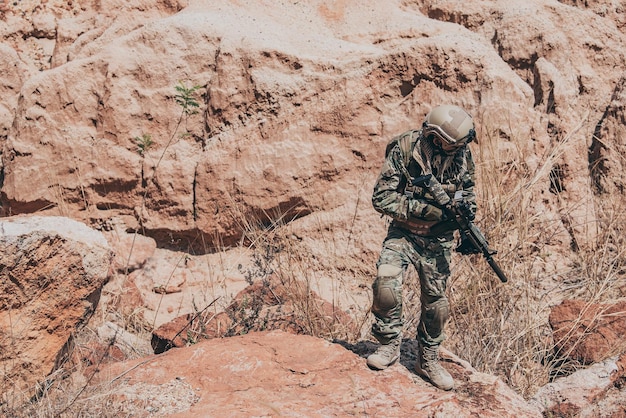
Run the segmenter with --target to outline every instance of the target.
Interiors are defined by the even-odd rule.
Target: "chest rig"
[[[438,179],[446,193],[452,198],[457,190],[462,190],[467,176],[467,166],[464,149],[460,154],[443,158],[435,155],[435,149],[427,143],[422,142],[421,130],[411,130],[400,135],[392,140],[388,146],[389,150],[397,153],[396,158],[404,178],[399,185],[399,191],[410,198],[418,198],[430,201],[437,201],[426,188],[413,184],[413,179],[426,174],[432,174]],[[433,169],[433,159],[439,159],[437,166],[438,170]],[[398,147],[392,148],[397,143]]]

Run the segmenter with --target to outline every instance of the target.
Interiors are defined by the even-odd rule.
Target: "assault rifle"
[[[497,254],[497,250],[490,248],[485,237],[478,227],[473,222],[475,216],[471,209],[469,204],[458,190],[455,194],[455,198],[451,199],[445,191],[437,179],[430,174],[426,174],[413,180],[412,184],[415,186],[424,187],[428,190],[436,202],[444,211],[449,220],[442,223],[442,229],[450,229],[450,223],[458,225],[461,234],[464,234],[473,248],[466,249],[470,253],[481,253],[500,280],[504,283],[508,281],[508,279],[492,256]],[[437,225],[430,232],[437,233]]]

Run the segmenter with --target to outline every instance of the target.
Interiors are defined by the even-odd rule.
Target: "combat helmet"
[[[453,153],[470,142],[475,139],[476,134],[472,117],[466,111],[459,107],[454,105],[440,105],[432,109],[427,115],[423,123],[422,130],[423,136],[430,139],[434,145],[448,153]]]

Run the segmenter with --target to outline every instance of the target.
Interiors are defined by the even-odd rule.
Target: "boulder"
[[[66,346],[77,329],[87,321],[97,305],[101,290],[109,275],[112,252],[102,234],[77,221],[61,217],[44,217],[32,216],[0,219],[0,392],[2,396],[0,402],[34,395],[36,386],[41,383],[65,361]]]
[[[106,365],[93,380],[92,387],[107,388],[109,396],[121,402],[123,410],[132,415],[156,413],[167,416],[188,418],[214,416],[370,416],[400,417],[415,416],[501,417],[506,416],[541,418],[541,409],[530,405],[498,378],[477,372],[455,356],[444,356],[444,365],[456,379],[456,389],[450,392],[438,390],[413,373],[415,341],[405,341],[401,361],[388,369],[380,372],[371,370],[366,366],[364,357],[375,348],[371,343],[365,350],[313,337],[276,330],[263,332],[252,332],[243,336],[205,340],[184,348],[175,348],[157,356]]]
[[[559,378],[541,388],[530,400],[530,404],[544,410],[544,416],[593,418],[598,417],[622,417],[626,411],[626,403],[624,394],[626,374],[625,373],[626,355],[609,358],[577,371],[567,376]]]
[[[626,353],[626,342],[623,337],[626,333],[626,300],[622,300],[612,303],[594,303],[569,299],[552,308],[549,318],[549,323],[553,330],[553,335],[555,346],[556,356],[562,360],[573,359],[585,365],[600,362],[609,357]]]

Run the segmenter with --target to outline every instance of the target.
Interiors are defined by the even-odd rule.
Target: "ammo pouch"
[[[392,222],[392,226],[397,227],[408,230],[410,232],[416,235],[423,236],[432,236],[431,227],[437,223],[437,221],[425,221],[414,219],[405,221],[395,220]]]

